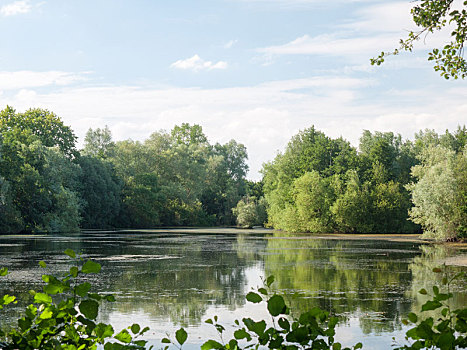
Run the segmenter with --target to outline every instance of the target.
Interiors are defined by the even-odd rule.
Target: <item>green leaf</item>
[[[270,298],[267,303],[267,306],[268,310],[272,316],[277,316],[285,311],[286,307],[284,300],[280,295],[275,294],[275,295]]]
[[[242,329],[236,330],[234,333],[234,338],[239,340],[242,339],[247,339],[247,340],[251,339],[251,337],[246,331],[243,327]]]
[[[85,283],[80,284],[75,287],[75,291],[78,296],[85,297],[91,288],[91,284],[87,282],[83,282]]]
[[[287,334],[286,339],[287,341],[292,342],[300,343],[304,342],[308,340],[308,331],[306,327],[300,327],[296,329]]]
[[[129,343],[132,341],[132,337],[126,329],[124,329],[118,333],[114,338],[124,343]]]
[[[52,298],[47,294],[43,293],[36,293],[34,296],[34,302],[39,303],[49,304],[52,302]]]
[[[3,267],[1,268],[0,269],[0,276],[6,276],[8,273],[8,269],[4,267]]]
[[[81,271],[86,274],[93,273],[99,273],[101,269],[101,265],[91,260],[87,260],[82,267],[82,269]]]
[[[47,284],[43,289],[45,293],[53,295],[56,294],[61,293],[68,289],[68,286],[61,281],[56,278],[56,277],[49,275],[43,275],[42,277],[43,279]]]
[[[187,339],[187,332],[182,328],[178,329],[175,334],[176,339],[180,345],[183,345]]]
[[[79,305],[79,309],[82,314],[87,318],[92,319],[96,319],[98,312],[99,305],[96,301],[92,300],[83,300]]]
[[[39,261],[39,266],[42,268],[46,268],[47,265],[46,264],[44,261]]]
[[[422,307],[422,311],[427,311],[434,310],[438,308],[444,306],[438,301],[427,301]]]
[[[161,339],[162,344],[163,343],[169,344],[172,342],[167,338],[165,337]]]
[[[258,294],[253,292],[249,292],[246,296],[246,299],[251,302],[254,303],[258,303],[262,301],[263,300],[261,296]]]
[[[434,267],[432,271],[436,273],[441,273],[442,272],[441,268],[436,267],[435,269]]]
[[[235,339],[231,339],[228,344],[228,349],[230,350],[234,350],[238,349],[238,343]]]
[[[290,323],[286,318],[282,317],[278,320],[278,322],[279,326],[283,329],[289,331],[290,329]]]
[[[260,288],[259,287],[258,292],[264,295],[268,295],[268,293],[266,289],[264,288]]]
[[[15,296],[11,296],[7,294],[3,296],[2,301],[0,304],[0,305],[4,304],[2,305],[7,305],[11,303],[15,302],[16,298]]]
[[[95,330],[96,336],[103,339],[109,337],[110,337],[114,334],[114,330],[112,326],[103,323],[99,323],[96,327]]]
[[[411,321],[409,322],[416,323],[418,319],[417,315],[413,313],[409,313],[408,315],[408,319]]]
[[[208,340],[202,345],[201,346],[201,350],[222,349],[223,349],[223,345],[218,342],[214,340]]]
[[[76,278],[78,275],[79,270],[78,267],[74,266],[72,267],[71,267],[69,271],[70,271],[70,275]]]
[[[426,289],[423,288],[418,292],[423,295],[427,295],[427,293]]]
[[[267,288],[268,287],[270,287],[275,280],[275,277],[272,275],[268,277],[266,281]]]
[[[48,319],[52,318],[53,314],[53,313],[50,309],[46,308],[47,309],[43,310],[39,317],[41,319]]]
[[[64,252],[65,254],[71,258],[76,258],[76,256],[75,252],[71,249],[66,249]]]
[[[116,300],[115,296],[111,294],[107,295],[103,298],[109,302],[115,302]]]
[[[438,345],[440,349],[451,349],[453,348],[453,344],[455,340],[455,338],[453,334],[449,333],[444,333],[439,337],[437,346]]]
[[[138,334],[141,329],[142,328],[138,325],[140,324],[135,324],[137,323],[133,324],[130,328],[133,333],[134,334]]]
[[[264,332],[266,328],[266,324],[264,320],[257,322],[254,321],[250,318],[245,318],[244,317],[243,322],[247,327],[249,330],[255,333],[259,336],[261,336]]]

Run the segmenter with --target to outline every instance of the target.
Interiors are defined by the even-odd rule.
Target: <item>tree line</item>
[[[231,210],[248,191],[248,182],[245,178],[248,168],[246,163],[247,153],[245,146],[232,140],[225,144],[210,144],[199,125],[181,124],[169,132],[161,131],[155,132],[143,142],[129,140],[113,142],[109,128],[89,130],[86,135],[83,149],[78,151],[76,143],[77,139],[70,127],[64,125],[60,118],[52,112],[41,109],[31,109],[23,113],[17,113],[12,107],[6,107],[0,114],[0,232],[6,233],[25,232],[63,232],[76,231],[80,228],[101,228],[122,227],[146,228],[162,226],[197,225],[233,225],[236,220]]]
[[[449,240],[467,237],[467,130],[464,125],[451,134],[448,130],[442,136],[431,130],[420,131],[413,142],[391,132],[377,132],[363,131],[358,150],[342,138],[333,139],[312,127],[301,131],[291,139],[284,152],[277,155],[274,160],[263,165],[263,189],[267,207],[268,223],[272,227],[291,232],[401,233],[424,232],[425,236],[441,240]]]
[[[342,138],[333,139],[312,127],[301,131],[291,139],[285,150],[263,166],[261,182],[246,181],[247,165],[247,149],[233,139],[225,144],[210,144],[200,125],[183,124],[169,131],[156,131],[142,142],[130,140],[114,142],[108,128],[88,129],[82,150],[77,150],[75,133],[52,112],[41,109],[32,109],[20,114],[9,106],[0,113],[0,233],[29,232],[59,232],[76,231],[80,228],[92,229],[113,228],[149,228],[161,226],[264,225],[291,232],[402,233],[424,232],[426,236],[440,240],[449,240],[467,237],[467,130],[465,126],[440,135],[431,130],[420,131],[411,142],[392,132],[363,132],[358,149]]]

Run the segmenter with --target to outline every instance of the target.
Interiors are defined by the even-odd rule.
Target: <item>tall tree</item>
[[[453,240],[465,233],[466,221],[466,196],[465,176],[467,175],[466,157],[464,153],[456,156],[455,152],[440,145],[427,147],[420,155],[421,164],[413,167],[412,172],[417,181],[409,186],[414,206],[410,211],[411,219],[423,227],[425,236],[439,240]]]
[[[112,135],[110,130],[107,125],[102,129],[98,128],[94,130],[90,128],[87,132],[85,138],[84,146],[82,154],[99,158],[106,159],[114,155],[115,148],[115,144],[112,140]]]
[[[76,137],[70,127],[65,125],[59,117],[54,113],[44,109],[30,109],[23,113],[18,113],[12,108],[8,106],[0,113],[0,131],[5,139],[13,139],[18,142],[25,144],[29,144],[36,140],[40,140],[43,145],[47,147],[53,147],[57,146],[63,154],[69,158],[75,158],[79,155],[76,149]]]

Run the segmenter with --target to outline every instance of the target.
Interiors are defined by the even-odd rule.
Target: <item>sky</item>
[[[369,59],[394,48],[413,26],[410,15],[411,1],[367,0],[95,0],[0,0],[0,110],[10,105],[19,112],[38,107],[53,111],[75,131],[81,148],[86,131],[90,128],[109,127],[115,141],[129,139],[143,141],[154,131],[169,130],[182,123],[200,124],[211,143],[225,143],[232,139],[247,146],[251,180],[260,180],[262,164],[271,160],[284,149],[292,136],[313,125],[332,138],[343,137],[356,146],[363,131],[393,131],[411,140],[420,129],[433,129],[441,134],[447,129],[452,131],[467,121],[467,81],[447,81],[434,71],[426,55],[431,46],[443,44],[444,34],[429,37],[417,44],[413,52],[388,58],[382,66],[372,67]]]

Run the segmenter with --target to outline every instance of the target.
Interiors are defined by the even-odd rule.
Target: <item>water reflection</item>
[[[53,272],[59,273],[68,269],[68,259],[61,253],[68,247],[100,262],[104,271],[98,276],[90,277],[100,291],[116,294],[119,303],[103,305],[102,319],[123,326],[136,320],[159,331],[154,337],[162,337],[164,332],[181,324],[189,327],[194,338],[206,336],[205,319],[215,313],[228,320],[247,315],[254,318],[261,317],[259,309],[245,302],[244,296],[248,290],[260,284],[259,276],[276,275],[276,289],[286,292],[293,309],[302,311],[317,305],[341,317],[343,331],[363,337],[382,333],[388,339],[400,331],[400,318],[405,316],[424,302],[416,292],[423,287],[428,288],[433,283],[431,269],[450,256],[459,255],[459,249],[450,249],[440,246],[428,246],[407,242],[393,242],[381,240],[365,240],[321,239],[314,237],[252,231],[225,230],[220,234],[214,235],[207,231],[142,233],[123,234],[98,232],[85,235],[69,236],[0,237],[0,266],[7,266],[13,273],[5,279],[0,279],[0,294],[7,292],[27,297],[27,290],[39,287],[42,270],[37,267],[38,260],[46,260]],[[466,295],[462,285],[457,289],[454,302],[458,305],[465,305]],[[6,317],[11,320],[16,316],[14,308]],[[382,343],[381,348],[388,348],[391,343]]]
[[[276,275],[278,289],[291,293],[289,299],[295,310],[304,310],[316,305],[344,318],[357,315],[363,332],[368,333],[392,332],[398,327],[400,316],[406,314],[411,307],[412,300],[403,294],[411,280],[411,273],[408,267],[410,260],[419,254],[418,246],[409,246],[405,243],[380,241],[332,240],[317,239],[276,234],[268,239],[267,253],[264,259],[266,273]]]

